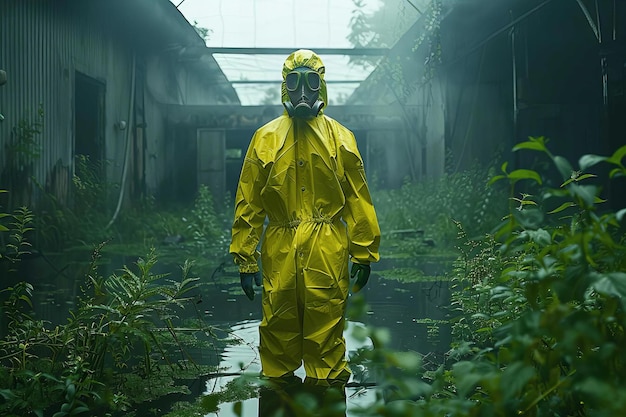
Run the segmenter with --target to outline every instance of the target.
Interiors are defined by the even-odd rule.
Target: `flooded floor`
[[[360,326],[388,329],[390,335],[389,348],[398,351],[412,351],[424,355],[441,355],[448,350],[450,341],[450,326],[444,322],[448,316],[450,293],[448,283],[445,279],[407,283],[384,278],[384,271],[379,276],[374,271],[367,286],[358,295],[351,295],[348,306],[349,312],[352,305],[366,305],[364,313],[348,322],[344,333],[349,354],[360,348],[371,348],[371,340],[360,341],[353,337],[352,330]],[[258,327],[261,319],[261,299],[258,288],[255,300],[250,302],[239,287],[238,276],[232,276],[220,282],[229,282],[228,286],[210,281],[203,289],[203,300],[197,307],[205,323],[215,328],[225,337],[234,341],[223,349],[200,352],[200,363],[218,364],[222,376],[194,381],[194,395],[209,394],[224,391],[227,384],[241,374],[258,375],[260,368]],[[50,279],[36,286],[41,290],[42,300],[36,304],[40,314],[54,321],[53,317],[63,312],[64,316],[58,319],[63,321],[78,292],[76,283],[58,281],[60,275],[56,274],[57,283]],[[361,376],[368,371],[361,367],[355,371],[345,390],[346,417],[359,415],[358,411],[375,402],[375,382]],[[259,398],[255,397],[243,401],[242,416],[259,416]],[[232,403],[221,403],[218,412],[206,414],[206,417],[222,417],[237,416]],[[304,380],[304,372],[302,368],[295,374]],[[430,277],[444,275],[440,273],[429,273]],[[184,401],[193,401],[193,398],[178,398]],[[165,414],[170,406],[165,406],[162,410]]]
[[[360,348],[371,348],[371,340],[360,341],[353,337],[352,330],[356,327],[365,325],[385,328],[389,330],[391,337],[389,348],[400,351],[414,351],[424,355],[433,353],[442,354],[448,349],[450,340],[448,324],[435,324],[446,319],[449,302],[449,291],[447,281],[422,282],[409,284],[386,280],[373,274],[368,286],[359,294],[351,297],[362,297],[368,307],[365,316],[359,321],[348,321],[344,334],[347,343],[348,353],[353,352]],[[261,318],[261,302],[258,296],[251,302],[243,294],[234,296],[225,291],[211,300],[211,304],[205,311],[208,322],[220,327],[230,329],[230,336],[239,342],[227,346],[220,354],[220,367],[227,376],[209,379],[206,383],[206,394],[213,393],[221,390],[237,376],[229,375],[241,372],[256,376],[260,371],[260,360],[258,350],[259,339],[258,328]],[[359,415],[358,411],[375,401],[375,388],[368,384],[362,384],[352,376],[345,391],[346,403],[346,416]],[[259,416],[259,398],[252,398],[243,401],[242,416]],[[220,404],[219,412],[206,414],[207,417],[229,417],[238,415],[233,408],[233,403]],[[305,376],[301,367],[296,373],[303,381]],[[360,375],[368,370],[358,369]]]

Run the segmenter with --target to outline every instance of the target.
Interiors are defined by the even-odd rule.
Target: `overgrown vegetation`
[[[191,313],[181,314],[186,310],[193,309],[199,288],[198,278],[190,276],[191,263],[185,263],[177,280],[152,271],[157,261],[155,251],[136,261],[135,268],[124,266],[119,273],[104,277],[99,274],[97,266],[102,244],[95,249],[91,265],[85,275],[75,307],[68,310],[66,323],[54,323],[38,318],[33,310],[34,288],[31,283],[20,281],[0,290],[3,316],[0,345],[0,414],[7,416],[28,416],[133,415],[132,411],[138,402],[151,400],[175,392],[185,392],[186,388],[175,381],[186,371],[195,379],[212,371],[208,366],[195,364],[187,352],[190,346],[212,347],[216,340],[210,328],[200,320],[185,319]],[[31,231],[32,215],[26,208],[11,214],[3,213],[3,220],[10,219],[0,230],[9,236],[0,260],[8,278],[17,273],[21,256],[28,253],[27,233]],[[193,334],[192,343],[185,334]],[[143,388],[131,396],[139,385]]]
[[[1,200],[10,211],[21,205],[32,205],[37,214],[33,219],[33,233],[28,241],[40,252],[56,252],[78,247],[92,247],[101,242],[110,242],[103,250],[111,252],[144,254],[152,247],[160,247],[161,256],[174,260],[191,258],[200,260],[198,267],[214,267],[222,261],[221,256],[211,262],[206,261],[208,255],[214,253],[224,253],[227,245],[228,229],[231,219],[218,212],[208,187],[200,185],[193,207],[184,206],[158,207],[153,196],[129,204],[115,222],[111,222],[114,199],[119,191],[119,185],[107,181],[108,160],[93,160],[87,155],[76,155],[73,162],[73,170],[58,163],[51,175],[52,182],[58,176],[73,174],[61,199],[48,189],[49,185],[40,184],[34,176],[33,167],[40,154],[41,146],[38,138],[43,129],[43,110],[40,106],[34,118],[24,117],[13,127],[11,139],[7,143],[4,155],[5,160],[2,181],[10,192],[4,194]],[[229,198],[225,205],[230,206]]]
[[[88,157],[78,155],[76,159],[76,173],[72,181],[75,204],[70,207],[57,201],[53,195],[46,194],[40,210],[41,215],[37,220],[37,245],[43,249],[56,251],[78,246],[92,245],[98,242],[106,241],[110,242],[106,250],[113,251],[143,253],[153,246],[160,247],[163,255],[169,257],[170,252],[175,252],[173,258],[178,259],[192,258],[202,260],[212,253],[218,253],[226,249],[227,221],[225,215],[217,212],[212,196],[207,186],[201,184],[193,207],[182,206],[158,207],[154,197],[146,198],[125,209],[115,222],[110,225],[111,191],[116,189],[115,185],[106,182],[102,163],[90,161]]]
[[[215,370],[214,365],[193,363],[192,354],[198,350],[215,350],[224,342],[201,318],[195,306],[203,299],[201,286],[209,283],[191,275],[199,273],[205,277],[218,278],[209,275],[222,260],[227,244],[226,218],[216,212],[211,194],[206,186],[201,186],[193,206],[159,209],[152,198],[126,210],[113,226],[108,228],[111,191],[117,187],[104,181],[105,164],[80,155],[75,158],[75,174],[71,182],[72,205],[59,200],[29,174],[24,176],[30,188],[39,187],[36,215],[28,206],[0,213],[0,273],[3,279],[0,289],[0,378],[0,414],[10,416],[51,416],[90,415],[131,416],[145,404],[176,393],[189,394],[184,379],[195,380]],[[39,280],[30,272],[25,276],[22,266],[26,258],[44,258],[55,271],[53,276],[69,280],[80,292],[75,298],[66,300],[67,314],[63,319],[53,322],[41,318]],[[41,123],[23,120],[14,131],[14,151],[25,155],[11,162],[28,160],[31,164],[38,154],[28,151],[37,147]],[[52,265],[45,253],[77,250],[82,253],[95,246],[92,258],[80,261],[79,274],[70,273],[69,269]],[[148,253],[131,266],[119,265],[120,270],[104,276],[99,273],[103,263],[103,252],[123,254],[128,259],[137,259],[137,254]],[[13,191],[0,190],[10,206],[22,198],[7,198]],[[160,273],[156,270],[171,271],[176,264],[183,264],[178,272]],[[168,262],[168,267],[157,266],[157,259]],[[204,413],[211,411],[199,404]]]
[[[453,249],[456,244],[457,232],[456,222],[463,224],[470,236],[478,236],[495,228],[507,211],[506,190],[498,186],[488,187],[489,170],[483,167],[477,166],[465,172],[448,173],[437,179],[428,178],[419,182],[406,182],[400,189],[382,190],[374,190],[373,195],[381,228],[387,234],[382,242],[387,252],[404,252],[412,255],[429,252],[434,248],[439,252]]]
[[[622,161],[626,155],[626,147],[622,147],[609,157],[586,155],[579,160],[579,170],[574,170],[564,158],[550,153],[543,138],[531,138],[515,147],[515,151],[529,150],[541,152],[551,161],[563,178],[558,188],[545,187],[545,176],[533,170],[520,169],[508,172],[506,163],[502,167],[502,174],[494,177],[493,182],[507,180],[511,186],[512,209],[495,233],[480,237],[470,237],[460,228],[460,256],[454,276],[456,288],[453,298],[454,315],[453,328],[454,343],[445,362],[435,371],[423,367],[420,355],[389,352],[383,350],[363,353],[362,359],[379,365],[382,397],[367,415],[474,416],[505,416],[518,415],[541,416],[619,416],[626,407],[624,403],[626,357],[622,348],[625,341],[626,251],[624,229],[625,208],[615,212],[602,208],[601,188],[587,183],[596,177],[590,170],[601,161],[611,166],[610,177],[626,176],[626,170]],[[534,192],[521,195],[517,192],[522,183],[533,183],[523,189]],[[386,340],[374,331],[371,335],[382,346]]]

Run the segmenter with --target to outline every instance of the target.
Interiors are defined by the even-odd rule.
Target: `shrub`
[[[373,196],[381,229],[387,233],[405,229],[422,231],[423,237],[430,240],[439,247],[450,248],[455,244],[457,232],[455,222],[463,224],[470,236],[479,236],[495,228],[506,211],[505,195],[500,187],[488,187],[489,170],[478,166],[470,170],[463,172],[447,174],[437,179],[429,179],[419,182],[407,182],[400,189],[384,190],[374,190]]]
[[[98,414],[101,410],[126,411],[136,402],[180,391],[171,381],[191,364],[196,376],[206,372],[206,367],[196,366],[186,353],[186,341],[181,332],[208,333],[202,326],[191,327],[187,321],[183,330],[176,325],[185,306],[194,304],[198,279],[188,276],[191,266],[190,262],[183,265],[181,279],[172,281],[162,274],[153,274],[152,269],[157,262],[155,252],[137,261],[136,268],[123,267],[120,273],[104,277],[99,275],[96,268],[101,247],[96,248],[76,309],[69,310],[67,324],[55,324],[36,318],[32,311],[33,285],[21,281],[0,291],[4,298],[2,308],[8,320],[7,333],[0,341],[0,414],[10,416],[33,416],[52,415],[56,417]],[[141,384],[143,396],[130,397],[125,394],[137,383]],[[198,346],[198,339],[194,338],[193,345]]]
[[[509,171],[504,163],[492,182],[507,180],[510,185],[511,211],[494,233],[481,237],[468,237],[461,228],[461,254],[455,270],[456,293],[453,297],[455,316],[453,323],[454,345],[447,358],[437,370],[427,369],[419,355],[393,354],[386,350],[380,337],[373,337],[381,348],[363,352],[360,359],[373,364],[379,372],[380,396],[362,415],[419,416],[610,416],[621,415],[626,408],[626,327],[626,249],[625,225],[626,208],[614,212],[600,209],[605,202],[600,196],[601,188],[588,182],[596,176],[588,170],[598,163],[610,164],[610,178],[625,175],[626,145],[608,157],[586,155],[579,159],[579,170],[573,170],[568,160],[549,152],[544,138],[531,138],[515,147],[514,151],[531,150],[548,157],[563,178],[556,187],[546,186],[546,177],[536,171],[524,169]],[[518,192],[527,181],[533,185],[522,188],[527,194]],[[370,335],[377,336],[376,330],[370,330]]]

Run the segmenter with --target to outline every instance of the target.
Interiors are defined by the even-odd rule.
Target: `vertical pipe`
[[[606,107],[608,104],[608,65],[607,58],[604,54],[601,58],[602,85],[603,103]],[[602,26],[600,17],[600,13],[598,1],[595,1],[596,17],[596,24],[598,31],[598,41],[601,46],[603,41],[602,32]]]
[[[612,36],[612,40],[615,41],[617,40],[617,9],[616,0],[613,0],[613,25]]]
[[[128,119],[126,131],[126,135],[125,154],[120,191],[118,198],[118,202],[114,213],[106,228],[107,229],[114,223],[120,211],[126,189],[126,181],[131,150],[130,143],[132,139],[132,132],[134,132],[134,109],[135,87],[135,81],[136,59],[135,52],[133,52],[132,59],[131,80]]]
[[[516,30],[515,26],[513,26],[510,31],[511,45],[512,72],[513,90],[513,118],[514,140],[517,141],[518,139],[518,112],[519,114],[518,102],[517,72],[516,61],[515,34]]]

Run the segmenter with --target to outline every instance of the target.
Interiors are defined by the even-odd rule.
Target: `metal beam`
[[[583,2],[582,0],[577,0],[578,4],[593,32],[596,38],[600,43],[601,39],[600,34],[600,30],[598,27],[595,23],[589,11],[586,6]]]
[[[231,54],[254,55],[288,55],[300,48],[287,48],[281,47],[277,48],[263,47],[265,48],[245,47],[207,47],[205,52],[212,54]],[[338,55],[361,56],[384,56],[388,54],[390,50],[389,48],[301,48],[304,49],[310,49],[321,55]]]
[[[276,80],[229,80],[229,84],[278,84],[282,83],[282,79]],[[364,80],[326,80],[326,84],[358,84],[364,82]]]

